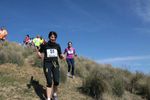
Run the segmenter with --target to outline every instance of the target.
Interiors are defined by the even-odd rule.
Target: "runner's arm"
[[[43,55],[44,49],[44,45],[40,45],[40,49],[38,51],[37,49],[37,54],[39,58],[43,60],[44,56]]]
[[[65,49],[63,54],[65,55],[67,53],[67,49]]]
[[[41,53],[41,52],[38,51],[37,54],[40,59],[44,58],[43,57]]]
[[[77,57],[76,50],[74,48],[74,56]]]
[[[58,43],[58,50],[59,58],[63,60],[65,60],[65,58],[64,54],[62,54],[60,45]]]

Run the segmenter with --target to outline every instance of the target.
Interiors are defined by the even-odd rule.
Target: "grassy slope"
[[[44,77],[42,68],[37,67],[33,67],[33,62],[31,61],[35,58],[32,55],[30,56],[24,60],[24,64],[23,66],[19,66],[14,64],[6,63],[0,65],[0,100],[38,100],[44,98],[45,90],[46,86],[45,77]],[[100,69],[101,73],[108,76],[113,76],[111,75],[118,73],[122,73],[119,75],[124,75],[124,77],[128,77],[128,78],[132,75],[127,74],[126,76],[125,72],[118,69],[112,68],[111,65],[100,65],[90,60],[79,57],[81,58],[76,59],[76,74],[79,75],[74,78],[76,79],[72,79],[67,77],[66,81],[63,83],[62,81],[59,87],[59,100],[93,100],[91,97],[84,94],[80,92],[79,88],[82,86],[83,81],[88,74],[92,71],[94,67],[101,67]],[[132,94],[126,91],[125,92],[121,99],[113,95],[110,94],[112,93],[104,93],[103,98],[105,100],[144,100],[139,96]],[[66,63],[61,61],[60,63],[61,67],[61,71],[62,69],[64,73],[63,73],[65,78],[61,80],[64,80],[66,77],[67,70]],[[18,49],[14,50],[14,52],[19,49],[21,50],[23,49],[17,46]],[[10,45],[11,50],[12,49],[14,48],[13,45]],[[33,80],[31,82],[31,76],[33,76]],[[7,44],[8,46],[9,48],[9,44]],[[27,54],[26,52],[23,54]]]
[[[33,67],[29,65],[27,66],[19,67],[13,64],[3,64],[5,65],[0,65],[1,70],[0,71],[0,100],[21,100],[19,99],[26,100],[39,100],[40,97],[41,99],[43,94],[43,96],[45,95],[41,92],[45,92],[45,77],[44,77],[42,69],[40,68]],[[66,83],[64,84],[60,84],[59,91],[59,96],[60,100],[90,100],[90,97],[84,95],[79,92],[77,88],[81,86],[82,82],[80,78],[76,77],[74,80],[70,78],[68,78]],[[33,76],[33,82],[31,85],[30,82],[31,76]],[[30,83],[31,88],[28,88],[28,87]],[[38,81],[39,83],[36,82]]]
[[[46,84],[42,69],[40,68],[33,67],[29,65],[26,65],[22,67],[18,67],[17,65],[11,64],[3,64],[5,65],[0,65],[1,70],[0,71],[0,100],[38,100],[44,96],[43,94],[45,91],[45,86]],[[78,77],[74,78],[76,79],[67,78],[67,80],[66,82],[61,84],[59,88],[59,96],[60,100],[92,100],[92,98],[79,92],[78,88],[82,86],[82,79]],[[127,92],[126,92],[122,99],[106,93],[104,95],[104,100],[143,100],[138,96],[134,95]],[[31,76],[33,76],[33,82],[31,85],[30,82]],[[28,88],[28,87],[30,83],[31,88]],[[36,82],[38,81],[39,83]]]

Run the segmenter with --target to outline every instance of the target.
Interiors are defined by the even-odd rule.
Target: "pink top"
[[[25,43],[29,43],[30,39],[31,38],[27,37],[25,39]]]
[[[67,57],[66,58],[70,59],[74,58],[75,52],[75,50],[72,46],[71,48],[66,48],[64,52],[64,54],[67,54]]]

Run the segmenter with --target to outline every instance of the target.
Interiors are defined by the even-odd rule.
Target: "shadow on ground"
[[[29,83],[30,84],[27,84],[28,89],[30,89],[32,86],[36,94],[40,99],[41,100],[46,100],[46,90],[45,90],[43,85],[39,84],[39,81],[38,81],[32,78],[34,77],[32,75]]]

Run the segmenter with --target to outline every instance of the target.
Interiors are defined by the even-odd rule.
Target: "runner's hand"
[[[62,53],[60,56],[60,60],[61,59],[65,61],[66,59],[64,55]]]

